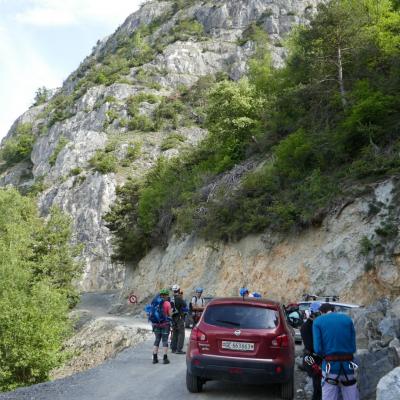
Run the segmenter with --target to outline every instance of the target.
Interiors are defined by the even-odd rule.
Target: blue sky
[[[5,136],[12,123],[21,114],[32,104],[36,89],[42,86],[52,88],[59,87],[64,79],[68,76],[91,51],[97,40],[111,34],[125,19],[128,15],[137,10],[144,0],[0,0],[0,138]]]

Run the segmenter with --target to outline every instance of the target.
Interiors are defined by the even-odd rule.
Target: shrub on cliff
[[[61,360],[60,352],[64,341],[71,331],[71,323],[68,318],[68,308],[76,302],[76,291],[72,288],[71,280],[78,277],[81,267],[73,261],[75,253],[69,244],[70,234],[69,221],[58,210],[54,210],[48,220],[39,218],[34,199],[23,197],[14,189],[0,189],[0,195],[0,327],[0,390],[3,391],[40,382],[47,379],[49,371],[60,364]]]
[[[97,150],[95,154],[89,161],[90,166],[94,168],[97,171],[103,174],[112,173],[117,171],[117,167],[118,165],[116,156],[114,155],[112,151],[108,151],[108,149],[103,150]]]
[[[6,141],[1,151],[1,158],[6,162],[9,167],[19,162],[29,159],[33,146],[35,138],[32,132],[32,123],[24,123],[17,126],[15,134],[11,138]]]

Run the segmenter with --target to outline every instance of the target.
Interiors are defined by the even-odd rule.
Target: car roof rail
[[[305,294],[303,295],[304,301],[317,301],[334,302],[339,300],[341,296],[337,295],[321,295],[309,294]]]

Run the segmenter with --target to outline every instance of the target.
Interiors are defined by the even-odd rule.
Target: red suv
[[[295,348],[293,336],[291,329],[288,325],[282,307],[279,303],[269,300],[249,298],[222,298],[212,300],[207,306],[198,324],[193,328],[190,338],[187,355],[187,369],[186,382],[189,392],[196,393],[201,391],[205,382],[209,380],[225,380],[253,384],[281,383],[281,394],[283,399],[292,400],[294,393],[294,370]]]

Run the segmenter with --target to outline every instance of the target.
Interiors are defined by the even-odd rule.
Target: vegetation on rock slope
[[[166,244],[171,231],[179,233],[196,233],[210,240],[236,240],[251,232],[260,232],[268,228],[283,231],[319,223],[333,201],[346,193],[346,188],[366,179],[373,180],[399,172],[400,86],[400,17],[398,1],[350,0],[334,0],[326,5],[322,5],[309,26],[300,27],[291,36],[289,43],[290,52],[286,67],[279,69],[272,68],[261,30],[255,26],[258,50],[250,64],[248,77],[238,82],[221,81],[209,89],[205,123],[210,135],[196,148],[170,161],[161,159],[143,181],[132,181],[119,190],[119,200],[107,218],[111,230],[116,233],[117,257],[137,261],[153,246]],[[224,185],[211,195],[206,188],[234,166],[250,158],[259,160],[261,167],[247,174],[235,190]]]

